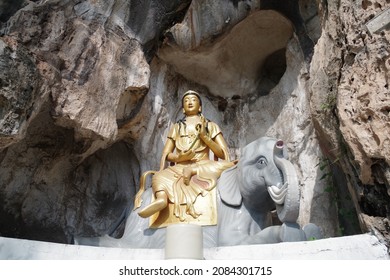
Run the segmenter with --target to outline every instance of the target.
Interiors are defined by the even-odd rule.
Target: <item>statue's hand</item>
[[[206,125],[206,120],[202,115],[201,118],[201,122],[197,125],[198,133],[199,131],[199,136],[204,142],[205,140],[210,138],[207,132],[206,127],[207,123]]]
[[[190,161],[194,158],[195,154],[195,152],[194,151],[190,149],[190,150],[182,152],[181,151],[178,155],[178,157],[176,161],[179,162]]]

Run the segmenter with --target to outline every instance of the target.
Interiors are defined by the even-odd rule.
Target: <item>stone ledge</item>
[[[229,247],[206,248],[204,251],[204,256],[206,260],[226,260],[230,259],[241,260],[257,259],[272,260],[333,260],[337,259],[352,260],[390,260],[387,247],[378,240],[378,238],[370,234],[359,235],[325,239],[313,241],[258,245],[233,246]],[[140,249],[118,248],[110,248],[63,244],[17,239],[0,237],[0,259],[45,260],[99,260],[103,259],[112,260],[123,260],[138,259],[151,260],[164,259],[164,249]]]

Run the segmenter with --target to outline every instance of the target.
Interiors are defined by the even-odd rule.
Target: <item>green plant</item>
[[[336,107],[337,97],[335,93],[328,94],[324,102],[320,105],[320,109],[324,112],[328,112],[333,110]]]
[[[348,191],[347,186],[344,185],[342,179],[340,179],[340,173],[339,165],[343,162],[342,158],[342,152],[340,152],[336,158],[337,159],[331,160],[324,157],[320,159],[319,163],[317,165],[323,174],[320,179],[324,182],[323,192],[328,194],[328,196],[332,204],[334,203],[335,208],[337,212],[335,214],[337,215],[339,224],[338,233],[341,236],[348,235],[352,233],[358,232],[359,225],[355,208],[354,207],[351,196],[347,193]]]
[[[333,182],[332,175],[333,177],[332,172],[330,166],[332,163],[328,158],[324,157],[322,158],[321,158],[319,162],[316,166],[316,167],[319,166],[319,168],[323,173],[323,174],[320,179],[321,180],[326,182],[326,186],[324,189],[325,192],[329,193],[333,193],[335,192],[335,188]]]

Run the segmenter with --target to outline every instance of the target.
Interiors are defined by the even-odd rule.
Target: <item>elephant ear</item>
[[[224,171],[219,179],[218,184],[218,190],[222,201],[227,204],[234,207],[239,206],[241,205],[242,201],[242,197],[240,192],[239,185],[237,165],[234,166]]]

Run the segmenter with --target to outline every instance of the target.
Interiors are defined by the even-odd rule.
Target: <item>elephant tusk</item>
[[[279,188],[273,185],[268,187],[267,189],[272,199],[275,203],[280,205],[284,204],[285,199],[286,197],[288,184],[287,182],[280,188]]]
[[[278,216],[280,221],[285,222],[290,222],[295,223],[297,220],[299,215],[300,197],[300,192],[298,178],[294,167],[291,162],[281,157],[275,156],[274,159],[276,166],[282,171],[283,177],[284,182],[288,182],[288,186],[287,191],[283,205],[276,204],[276,208]]]

